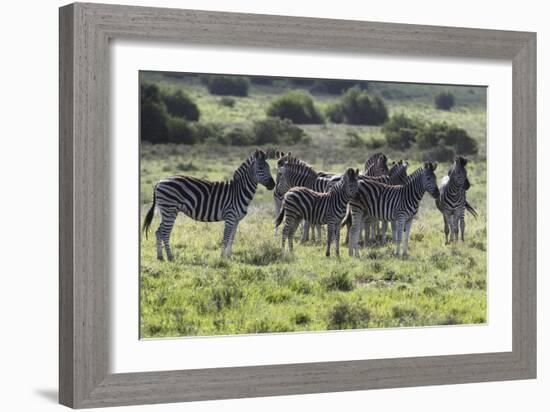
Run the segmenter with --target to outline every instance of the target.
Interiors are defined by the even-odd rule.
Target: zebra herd
[[[156,232],[157,259],[163,260],[163,246],[169,261],[174,258],[170,245],[170,236],[177,214],[181,212],[195,220],[206,222],[225,221],[221,257],[229,257],[238,224],[246,216],[248,207],[255,194],[259,182],[269,190],[274,190],[275,230],[282,224],[281,245],[284,251],[287,241],[289,251],[293,250],[294,235],[300,223],[304,222],[302,241],[307,241],[311,227],[321,241],[321,225],[327,225],[326,256],[330,256],[331,246],[334,242],[335,254],[339,257],[340,227],[347,226],[348,232],[346,238],[350,256],[359,256],[360,235],[364,232],[364,245],[369,245],[378,240],[385,244],[388,224],[391,225],[393,239],[396,245],[395,255],[407,255],[410,230],[413,218],[417,214],[421,200],[427,191],[432,197],[443,216],[446,243],[458,240],[459,229],[463,241],[465,228],[464,211],[468,210],[473,216],[477,216],[475,209],[466,201],[466,192],[470,187],[466,169],[467,159],[457,155],[438,189],[435,172],[438,164],[426,162],[411,174],[407,174],[408,163],[401,160],[388,167],[386,154],[377,153],[366,159],[363,172],[349,167],[343,175],[315,171],[309,164],[289,153],[276,152],[277,166],[276,182],[273,180],[265,151],[256,150],[254,154],[244,161],[229,181],[213,182],[189,176],[174,176],[159,181],[153,189],[153,202],[145,217],[143,229],[146,234],[152,222],[155,206],[160,210],[161,222]]]

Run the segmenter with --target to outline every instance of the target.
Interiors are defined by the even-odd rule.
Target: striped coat
[[[407,178],[406,184],[399,186],[391,186],[365,179],[359,181],[359,190],[357,195],[351,200],[348,212],[352,215],[351,241],[349,243],[349,251],[351,256],[359,256],[358,243],[359,231],[365,216],[370,216],[386,222],[394,222],[394,239],[396,243],[396,255],[400,255],[400,247],[403,240],[403,255],[408,254],[408,242],[412,220],[418,210],[420,201],[427,190],[435,198],[439,196],[439,192],[436,182],[436,177],[434,173],[436,165],[427,162]],[[405,233],[405,238],[403,239],[403,233]]]
[[[156,232],[157,259],[163,260],[163,243],[168,260],[174,259],[170,244],[170,235],[176,218],[179,212],[195,220],[206,222],[225,221],[225,225],[222,243],[222,257],[230,256],[232,244],[239,222],[246,216],[248,207],[255,194],[258,182],[263,185],[269,190],[273,190],[275,184],[264,152],[257,150],[252,156],[245,160],[235,172],[232,181],[213,182],[189,176],[174,176],[162,180],[155,185],[153,196],[153,202],[144,221],[143,230],[146,234],[152,222],[155,206],[160,210],[161,222]]]
[[[327,193],[317,192],[305,187],[297,187],[290,190],[285,194],[281,210],[276,221],[276,227],[284,221],[281,244],[284,251],[286,238],[288,238],[289,251],[293,251],[293,236],[300,221],[305,220],[313,224],[326,224],[328,228],[327,235],[327,241],[326,256],[330,256],[331,241],[335,241],[335,253],[339,257],[339,242],[340,222],[345,214],[348,201],[357,194],[359,170],[348,169],[339,182],[331,187]]]

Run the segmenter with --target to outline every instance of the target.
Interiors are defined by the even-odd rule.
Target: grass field
[[[408,260],[392,257],[393,245],[363,249],[361,259],[348,257],[346,248],[341,245],[341,259],[324,257],[324,243],[296,244],[294,255],[282,254],[279,237],[274,237],[272,193],[260,186],[245,218],[239,225],[231,259],[220,259],[220,244],[224,223],[201,223],[180,215],[171,237],[175,258],[173,262],[157,261],[154,236],[159,220],[157,212],[148,239],[143,236],[141,242],[141,337],[146,338],[203,335],[327,330],[332,329],[393,327],[484,323],[486,319],[486,185],[484,93],[472,87],[456,93],[458,106],[450,112],[435,110],[425,90],[403,85],[393,90],[395,97],[386,99],[390,113],[413,113],[428,120],[445,120],[467,130],[480,144],[480,152],[467,166],[472,187],[468,192],[468,200],[479,212],[478,220],[466,216],[466,242],[445,247],[442,218],[431,197],[426,194],[412,226]],[[154,183],[164,177],[176,174],[186,174],[213,180],[228,179],[243,160],[253,152],[254,147],[239,147],[204,144],[191,146],[164,144],[160,145],[143,144],[141,148],[141,212],[143,216],[149,206]],[[306,160],[318,170],[341,173],[349,166],[360,168],[370,153],[364,149],[350,148],[347,142],[350,130],[367,139],[380,137],[379,127],[326,124],[302,126],[311,138],[310,143],[280,148]],[[243,124],[265,116],[265,109],[271,97],[280,92],[277,86],[252,86],[249,98],[237,98],[234,108],[219,105],[219,97],[210,95],[198,81],[184,82],[151,74],[164,87],[183,87],[197,101],[201,111],[201,121],[228,125]],[[390,157],[411,159],[410,173],[421,164],[414,153],[398,153],[382,148]],[[320,106],[330,104],[337,96],[314,96]],[[449,165],[441,165],[436,172],[439,180],[445,174]],[[275,178],[275,161],[270,159],[272,174]],[[392,92],[388,84],[382,91]]]

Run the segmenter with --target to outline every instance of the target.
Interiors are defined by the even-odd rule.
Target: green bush
[[[311,97],[307,93],[300,91],[289,91],[277,97],[272,101],[267,110],[268,116],[291,120],[293,123],[302,124],[315,124],[322,123],[323,121],[322,117],[316,108]]]
[[[238,146],[246,146],[255,144],[255,140],[253,135],[250,130],[241,128],[235,128],[228,132],[225,136],[225,140],[228,144]]]
[[[186,120],[182,118],[174,117],[170,117],[168,123],[169,141],[173,143],[190,144],[194,144],[198,142],[198,141],[194,127]]]
[[[345,121],[345,117],[344,113],[343,108],[340,104],[332,104],[327,108],[326,113],[327,117],[331,120],[330,121],[336,124],[340,124],[344,122]]]
[[[252,126],[252,134],[254,138],[254,144],[261,145],[269,143],[291,145],[301,142],[307,139],[305,132],[300,128],[295,125],[288,119],[282,119],[275,117],[255,121]]]
[[[416,137],[416,141],[419,149],[431,149],[441,143],[444,144],[447,142],[445,141],[449,128],[449,126],[445,123],[441,123],[437,122],[429,125],[420,131]]]
[[[161,97],[165,104],[168,112],[171,116],[181,117],[191,121],[195,121],[199,120],[200,114],[198,107],[187,94],[181,90],[177,90],[174,92],[168,92],[162,93]]]
[[[219,104],[222,106],[233,108],[235,105],[236,101],[234,98],[226,96],[225,96],[221,98],[220,97]]]
[[[163,103],[159,103],[152,101],[146,101],[141,104],[140,118],[141,140],[144,141],[148,141],[152,143],[165,143],[169,142],[169,133],[167,124],[169,117]]]
[[[452,147],[447,146],[442,142],[430,149],[426,150],[422,153],[422,160],[425,161],[451,162],[455,156],[455,152]]]
[[[370,317],[370,313],[366,307],[358,303],[348,303],[342,302],[333,306],[329,312],[328,317],[327,328],[330,330],[367,328]]]
[[[248,78],[236,76],[209,76],[207,79],[207,87],[210,94],[217,95],[227,95],[244,97],[248,96],[248,92],[250,84]]]
[[[343,92],[357,84],[357,81],[347,80],[316,80],[310,89],[311,93],[324,94],[339,95],[343,93]]]
[[[332,111],[337,110],[342,110],[343,118],[346,123],[360,125],[379,125],[384,123],[388,117],[387,109],[383,100],[378,96],[363,90],[356,85],[345,92],[340,101],[340,109],[332,109]]]
[[[436,95],[434,99],[435,107],[440,110],[444,110],[448,111],[452,109],[452,108],[455,104],[455,100],[454,96],[451,92],[447,91],[443,91]]]
[[[394,115],[386,122],[382,128],[382,132],[384,133],[388,146],[398,150],[404,150],[409,149],[416,140],[417,135],[424,126],[424,123],[418,119],[409,117],[402,113]]]
[[[273,83],[273,78],[269,77],[261,76],[252,76],[250,77],[250,81],[252,84],[259,85],[272,85]]]
[[[445,141],[448,146],[452,146],[457,154],[463,155],[467,155],[476,154],[478,151],[478,143],[471,137],[468,134],[465,130],[455,127],[451,127],[448,131],[446,136]]]

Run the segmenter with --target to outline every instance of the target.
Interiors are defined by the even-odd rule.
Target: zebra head
[[[254,160],[254,169],[256,181],[261,184],[265,186],[268,190],[272,190],[275,186],[275,182],[271,176],[270,167],[266,160],[266,155],[264,151],[257,149],[253,156]]]
[[[378,176],[389,175],[389,169],[387,163],[387,156],[382,153],[376,153],[367,160],[365,164],[365,175],[374,177]]]
[[[359,190],[358,180],[359,178],[359,169],[354,170],[353,168],[348,168],[342,179],[345,189],[346,194],[350,199],[356,196]]]
[[[468,160],[461,156],[455,156],[453,164],[449,170],[448,175],[450,180],[453,181],[456,186],[463,188],[468,191],[470,184],[467,175],[466,165]]]
[[[423,167],[422,176],[422,183],[425,191],[429,192],[435,199],[439,198],[440,193],[437,184],[437,180],[436,176],[434,172],[437,167],[437,163],[425,162]]]
[[[391,179],[396,181],[400,184],[405,184],[405,183],[407,179],[407,170],[409,165],[407,161],[402,160],[398,160],[400,161],[394,163],[394,164],[389,171],[389,175]]]

